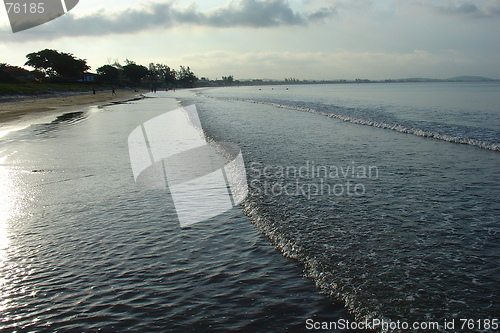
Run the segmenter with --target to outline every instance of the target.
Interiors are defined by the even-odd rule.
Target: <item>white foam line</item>
[[[398,124],[392,124],[366,119],[362,119],[345,115],[332,113],[321,112],[311,108],[298,107],[276,103],[263,101],[236,98],[212,97],[210,98],[232,100],[273,106],[279,108],[284,108],[299,111],[308,112],[329,117],[356,124],[365,125],[380,128],[393,130],[401,133],[410,134],[421,137],[427,137],[441,140],[453,143],[465,144],[495,151],[500,151],[500,144],[493,142],[487,142],[470,138],[462,138],[420,129],[408,127]]]

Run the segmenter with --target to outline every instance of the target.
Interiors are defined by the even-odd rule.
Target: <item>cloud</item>
[[[434,11],[440,14],[455,16],[474,18],[485,18],[500,17],[500,3],[497,1],[492,1],[484,0],[480,2],[466,1],[462,1],[458,0],[452,1],[448,0],[443,3],[429,3],[429,7]]]
[[[337,14],[337,10],[333,7],[326,8],[324,7],[313,12],[308,14],[307,16],[310,21],[314,21],[321,20],[332,17],[336,14]]]
[[[448,50],[437,53],[432,53],[425,50],[416,50],[404,53],[392,52],[357,52],[345,50],[334,52],[254,52],[242,53],[218,51],[190,54],[171,61],[172,62],[196,64],[193,68],[195,72],[213,79],[218,75],[234,75],[237,79],[250,78],[264,78],[281,79],[285,77],[295,77],[299,79],[350,79],[361,78],[378,79],[416,77],[422,77],[445,78],[451,74],[462,73],[464,66],[475,66],[476,61],[455,50]]]
[[[185,8],[177,8],[174,0],[160,3],[150,3],[138,9],[128,9],[111,15],[104,12],[78,17],[71,13],[46,25],[42,28],[54,32],[45,34],[27,32],[13,35],[8,42],[20,42],[28,40],[53,39],[64,37],[91,36],[99,36],[113,34],[129,34],[159,28],[170,28],[181,25],[202,26],[221,28],[238,27],[260,28],[286,26],[304,26],[311,22],[321,20],[332,16],[336,11],[332,8],[323,8],[311,13],[296,13],[285,0],[241,0],[235,3],[231,2],[224,6],[214,9],[200,12],[195,5]]]
[[[243,0],[235,6],[231,4],[218,10],[205,14],[201,13],[197,18],[198,20],[190,23],[220,27],[242,26],[251,27],[267,27],[285,25],[302,25],[307,23],[303,15],[294,12],[285,1],[281,0],[260,1],[254,0]]]

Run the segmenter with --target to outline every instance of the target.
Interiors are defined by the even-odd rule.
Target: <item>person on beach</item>
[[[112,95],[116,96],[115,88],[113,86],[112,89]]]
[[[96,93],[96,92],[95,88],[92,89],[93,95],[97,94]]]

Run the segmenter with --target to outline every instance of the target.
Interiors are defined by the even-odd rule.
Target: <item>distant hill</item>
[[[479,76],[458,76],[460,77],[455,77],[447,79],[447,81],[454,81],[471,82],[475,82],[494,81],[498,81],[490,78]]]

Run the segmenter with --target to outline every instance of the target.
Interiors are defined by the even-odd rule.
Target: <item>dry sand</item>
[[[0,102],[0,125],[7,123],[19,121],[23,119],[46,116],[52,113],[59,113],[70,112],[78,107],[90,105],[97,105],[128,100],[137,96],[142,92],[126,91],[117,91],[116,95],[112,95],[110,91],[105,92],[99,92],[94,95],[91,93],[84,93],[77,95],[60,95],[56,97],[38,97]]]

